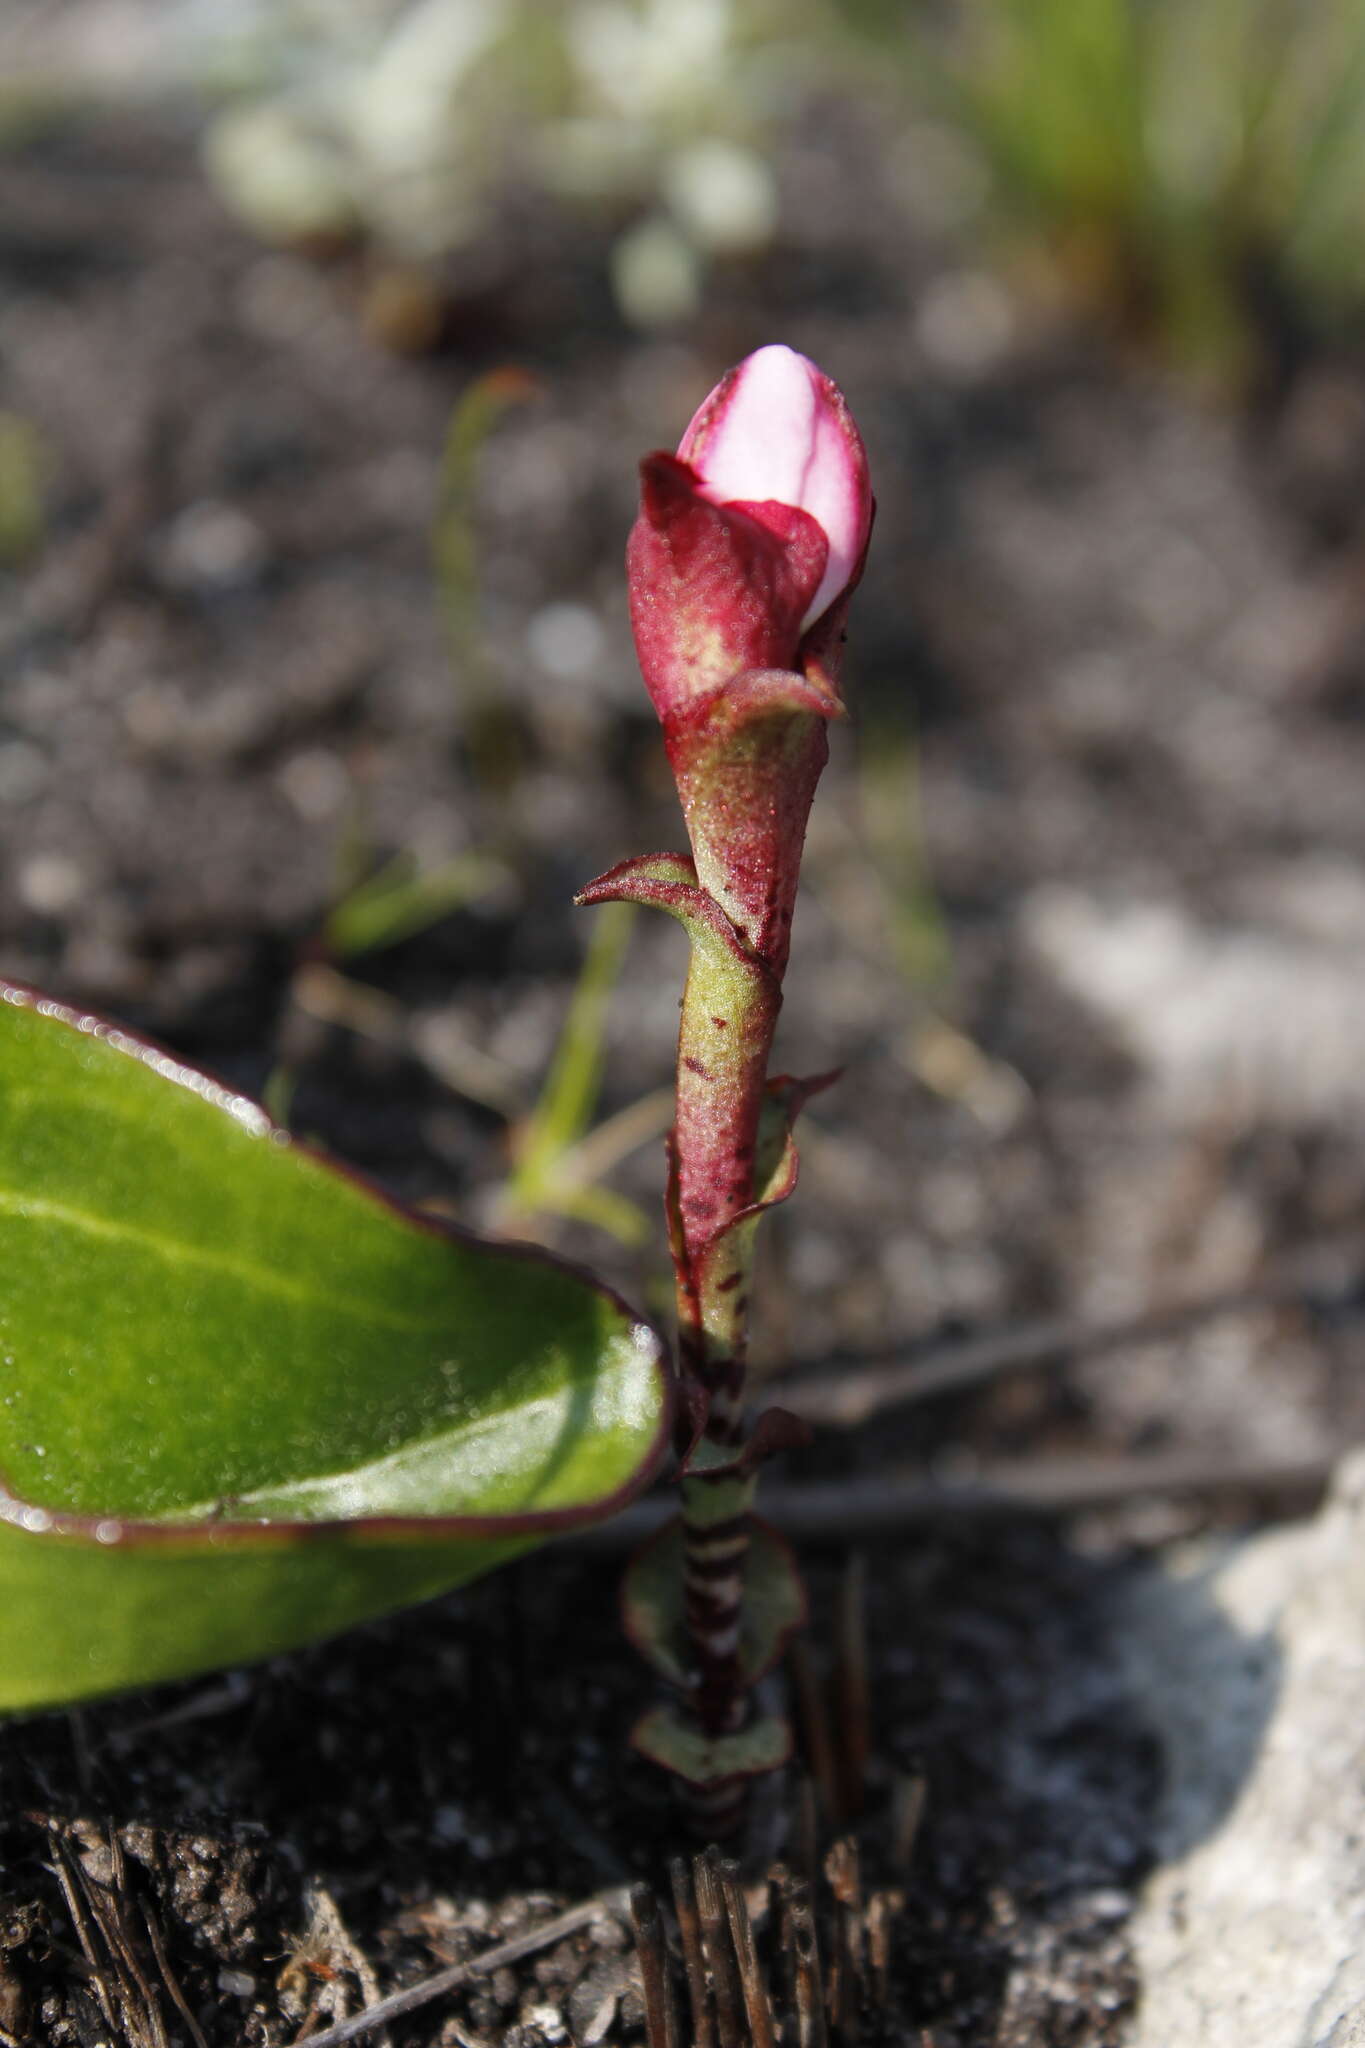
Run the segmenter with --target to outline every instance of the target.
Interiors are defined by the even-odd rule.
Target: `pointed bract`
[[[706,497],[688,464],[659,452],[643,461],[641,511],[627,545],[627,571],[632,624],[642,672],[659,716],[666,726],[699,698],[710,695],[746,669],[796,667],[804,616],[824,573],[829,548],[814,518],[798,509],[765,504],[758,517],[751,507],[719,506]]]

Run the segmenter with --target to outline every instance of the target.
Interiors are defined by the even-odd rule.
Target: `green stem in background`
[[[517,1136],[515,1167],[500,1204],[499,1225],[508,1229],[546,1211],[571,1215],[607,1230],[625,1244],[638,1244],[647,1233],[647,1221],[633,1201],[591,1181],[580,1152],[598,1102],[604,1065],[607,1010],[619,977],[634,919],[633,907],[623,902],[610,905],[593,931],[544,1088]]]
[[[455,665],[468,689],[487,680],[488,659],[480,619],[480,569],[475,503],[479,473],[486,445],[508,410],[536,394],[536,380],[516,366],[502,366],[474,379],[463,391],[451,414],[441,455],[436,516],[432,528],[432,552],[438,592]]]

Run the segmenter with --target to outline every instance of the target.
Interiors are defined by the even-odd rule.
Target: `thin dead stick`
[[[642,1882],[631,1887],[630,1902],[645,2003],[648,2048],[680,2048],[680,2037],[669,1972],[668,1953],[659,1905],[651,1886]]]
[[[71,1874],[71,1861],[66,1844],[55,1825],[49,1824],[49,1841],[54,1860],[50,1866],[60,1885],[70,1918],[83,1954],[90,1969],[95,1992],[104,2018],[111,2030],[116,2030],[118,2026],[103,1966],[95,1946],[85,1908],[81,1901]]]
[[[141,1744],[149,1734],[229,1711],[243,1704],[251,1693],[251,1680],[246,1672],[236,1671],[165,1712],[138,1719],[127,1727],[115,1729],[103,1738],[105,1747],[116,1754]]]
[[[856,1551],[849,1554],[840,1583],[836,1629],[836,1659],[833,1677],[841,1814],[838,1824],[846,1825],[857,1819],[863,1810],[867,1764],[870,1751],[870,1713],[867,1663],[866,1570],[863,1553]]]
[[[514,1072],[472,1043],[464,1043],[429,1016],[413,1015],[393,997],[355,981],[323,961],[305,962],[294,975],[289,995],[296,1012],[315,1023],[338,1026],[382,1046],[406,1052],[445,1087],[510,1119],[524,1113],[523,1091]]]
[[[790,1924],[795,1963],[797,2036],[798,2048],[828,2048],[823,1985],[810,1888],[804,1881],[795,1881],[790,1888]]]
[[[148,2048],[169,2048],[159,2003],[138,1961],[121,1909],[126,1890],[126,1871],[121,1843],[114,1828],[109,1828],[107,1841],[112,1871],[108,1881],[95,1880],[61,1834],[49,1825],[49,1836],[58,1859],[55,1868],[82,1948],[90,1968],[101,2008],[113,2032],[145,2039]],[[107,1962],[99,1960],[95,1940],[96,1933],[106,1952]]]
[[[861,1877],[856,1843],[850,1836],[834,1843],[825,1860],[825,1876],[835,1899],[833,1956],[828,1993],[828,2005],[832,2031],[842,2044],[852,2044],[857,2038],[863,1979],[863,1930]]]
[[[153,1915],[145,1905],[141,1908],[144,1925],[163,1981],[170,1996],[189,2032],[195,2048],[208,2048],[208,2044],[195,2016],[187,2002],[182,1988],[170,1965],[161,1932]]]
[[[98,1885],[78,1858],[75,1872],[112,1958],[127,2000],[129,1986],[140,2001],[153,2048],[167,2048],[167,2037],[160,2004],[137,1955],[122,1909],[127,1893],[126,1863],[117,1830],[111,1824],[106,1832],[111,1864],[109,1883]]]
[[[788,1669],[795,1698],[805,1760],[826,1821],[830,1825],[838,1825],[839,1778],[827,1705],[809,1644],[803,1636],[797,1635],[788,1649]]]
[[[803,1368],[799,1363],[781,1384],[781,1403],[811,1422],[854,1428],[883,1409],[951,1392],[963,1392],[1015,1371],[1159,1339],[1206,1320],[1268,1307],[1297,1305],[1338,1311],[1361,1306],[1359,1248],[1339,1241],[1309,1247],[1239,1288],[1153,1305],[1131,1316],[1111,1319],[1052,1318],[867,1364],[833,1359]]]
[[[748,2019],[751,2048],[776,2048],[776,2034],[771,2003],[759,1960],[752,1922],[736,1862],[728,1860],[720,1866],[721,1883],[735,1950]]]
[[[694,1857],[693,1866],[696,1896],[705,1954],[712,1983],[721,2048],[745,2048],[745,2024],[742,1992],[721,1883],[721,1859],[714,1847]]]
[[[808,1772],[802,1772],[798,1780],[793,1825],[793,1842],[798,1875],[812,1888],[815,1884],[820,1870],[819,1841],[819,1797],[816,1783]]]
[[[564,1154],[558,1165],[556,1179],[575,1186],[590,1184],[600,1179],[626,1157],[667,1130],[673,1111],[672,1090],[658,1089],[647,1094],[601,1122]]]
[[[784,2018],[794,2018],[796,2007],[795,1959],[792,1944],[790,1909],[791,1872],[785,1864],[775,1862],[768,1872],[768,1916],[769,1942],[779,2009]]]
[[[908,1875],[927,1803],[928,1780],[922,1773],[899,1773],[894,1781],[891,1803],[891,1856],[894,1867],[903,1875]]]
[[[694,2048],[716,2048],[716,2035],[691,1868],[686,1858],[677,1855],[670,1862],[670,1877],[682,1948],[690,2001]]]
[[[982,1470],[976,1479],[956,1485],[881,1479],[799,1489],[770,1488],[765,1500],[766,1515],[789,1534],[811,1542],[834,1542],[895,1534],[901,1530],[956,1517],[974,1520],[1030,1514],[1054,1518],[1148,1499],[1186,1497],[1211,1501],[1245,1493],[1291,1493],[1301,1499],[1320,1491],[1352,1446],[1343,1442],[1312,1457],[1211,1460],[1205,1453],[1104,1460],[1091,1458],[1023,1459]]]
[[[884,2010],[889,2000],[892,1926],[904,1907],[904,1895],[899,1890],[874,1892],[868,1906],[867,1923],[870,1969],[874,2002],[878,2010]]]
[[[553,1944],[604,1917],[626,1921],[627,1899],[621,1891],[613,1889],[562,1913],[525,1934],[513,1938],[464,1963],[454,1965],[310,2037],[307,2048],[342,2048],[342,2044],[358,2039],[476,1978],[493,1972]]]
[[[1240,1495],[1289,1495],[1298,1505],[1311,1500],[1327,1485],[1338,1463],[1356,1447],[1349,1440],[1294,1459],[1213,1458],[1205,1452],[1130,1458],[1019,1459],[982,1469],[974,1479],[957,1483],[879,1477],[798,1487],[769,1486],[764,1496],[764,1516],[794,1540],[835,1544],[872,1538],[892,1539],[928,1525],[1024,1515],[1058,1517],[1155,1498],[1185,1498],[1213,1502]],[[631,1550],[670,1517],[672,1503],[662,1500],[639,1503],[598,1528],[572,1539],[596,1550]]]

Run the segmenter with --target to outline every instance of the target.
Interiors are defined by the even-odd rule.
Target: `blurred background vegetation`
[[[445,258],[477,240],[509,185],[611,228],[610,283],[625,318],[643,330],[679,327],[699,311],[713,267],[763,251],[781,230],[775,152],[835,92],[853,93],[933,139],[938,153],[918,159],[958,230],[1037,294],[1052,292],[1226,391],[1246,391],[1307,339],[1348,331],[1365,309],[1365,0],[804,0],[260,0],[25,0],[1,23],[0,134],[17,139],[106,95],[193,96],[203,111],[203,158],[226,203],[268,241],[329,243],[360,236],[395,259],[370,311],[395,337],[419,344],[439,321],[427,286]]]

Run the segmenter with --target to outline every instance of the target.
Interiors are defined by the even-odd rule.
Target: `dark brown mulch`
[[[154,2006],[175,2037],[172,1979],[211,2044],[292,2042],[305,2011],[331,1984],[338,2013],[367,2002],[348,1937],[386,1990],[474,1953],[563,1903],[642,1875],[665,1887],[665,1860],[687,1837],[653,1772],[623,1759],[622,1736],[646,1689],[615,1631],[612,1566],[565,1551],[544,1568],[518,1567],[484,1588],[226,1681],[215,1679],[9,1728],[0,1751],[3,1987],[34,2040],[87,2047],[102,2036],[97,1995],[56,1869],[110,1884],[110,1830],[122,1849],[121,1914]],[[1002,1535],[941,1540],[871,1562],[872,1758],[862,1839],[865,1882],[901,1888],[889,2011],[866,2024],[867,2042],[916,2040],[924,2027],[936,2043],[1114,2043],[1135,1990],[1122,1930],[1143,1865],[1155,1766],[1150,1741],[1125,1704],[1103,1641],[1105,1596],[1117,1566],[1086,1563],[1053,1535],[1024,1525]],[[596,1928],[396,2026],[396,2044],[456,2041],[452,2015],[477,2038],[508,2039],[514,2022],[539,2027],[518,2040],[558,2039],[543,2009],[566,2009],[576,1985],[623,1953],[626,1938]],[[891,1839],[895,1786],[920,1779],[928,1796],[908,1868],[898,1866]],[[623,1973],[616,2040],[640,2031]],[[96,1928],[90,1936],[103,1981],[119,1974]],[[817,1570],[817,1606],[828,1609],[833,1585]],[[756,1845],[774,1828],[765,1808]],[[147,1924],[161,1937],[164,1975]]]

